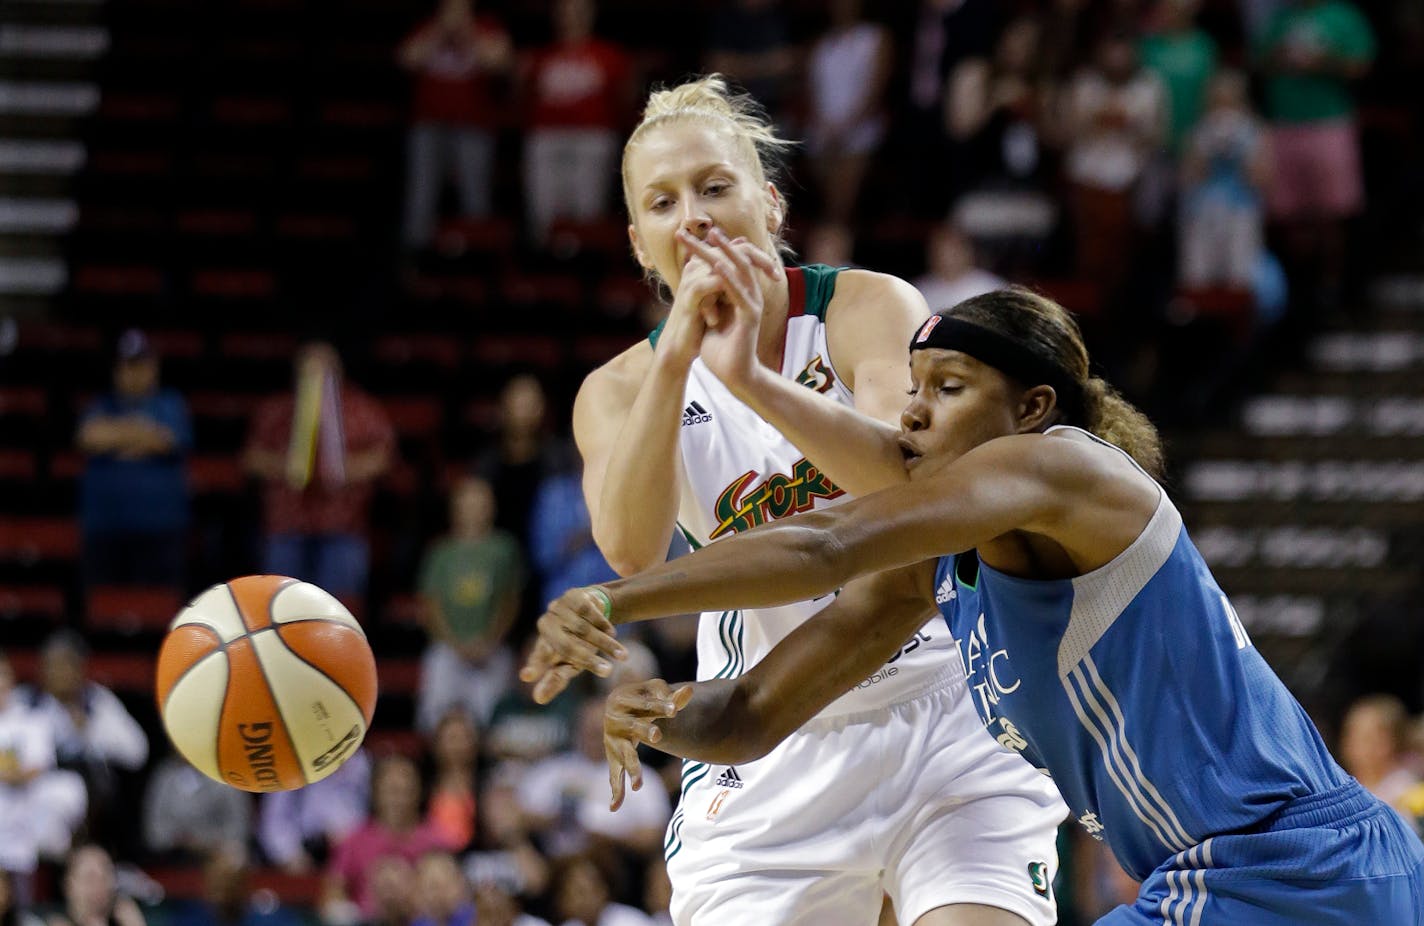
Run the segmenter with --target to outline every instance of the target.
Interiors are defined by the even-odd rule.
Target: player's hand
[[[725,284],[704,259],[694,253],[683,267],[666,323],[660,336],[657,349],[681,366],[689,366],[698,355],[703,337],[709,325],[715,324],[720,314],[719,306]]]
[[[757,342],[765,303],[763,280],[778,281],[784,276],[780,262],[744,238],[731,239],[714,227],[704,242],[681,230],[681,240],[694,256],[694,260],[703,263],[722,284],[720,310],[706,321],[708,329],[701,342],[701,356],[710,369],[734,392],[749,387],[758,371]]]
[[[625,799],[625,778],[630,781],[633,790],[640,790],[643,784],[642,769],[637,753],[639,743],[656,744],[663,736],[655,721],[672,717],[688,705],[693,693],[693,685],[685,684],[675,689],[662,679],[651,680],[619,686],[608,697],[605,704],[604,745],[608,763],[611,794],[610,810],[617,811]]]
[[[606,593],[596,586],[569,590],[549,605],[537,623],[539,638],[519,676],[522,681],[533,684],[533,695],[536,702],[543,704],[552,700],[579,672],[590,671],[602,677],[611,675],[613,660],[626,660],[627,652],[614,636],[615,630],[604,611],[607,600]]]

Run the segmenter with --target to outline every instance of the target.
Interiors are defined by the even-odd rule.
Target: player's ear
[[[765,186],[768,199],[768,208],[766,218],[768,234],[774,238],[780,232],[786,217],[786,206],[775,184],[768,181]]]
[[[631,222],[628,226],[628,234],[635,258],[643,269],[651,272],[654,268],[650,259],[647,255],[644,249],[634,225]]]
[[[1038,385],[1027,390],[1021,395],[1017,411],[1018,433],[1035,433],[1040,431],[1046,426],[1057,408],[1057,396],[1052,386]]]

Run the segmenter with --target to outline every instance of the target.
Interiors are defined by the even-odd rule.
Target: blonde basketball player
[[[660,562],[676,526],[695,546],[907,479],[894,427],[908,386],[903,346],[929,313],[910,285],[886,274],[815,266],[784,268],[774,255],[787,208],[764,163],[784,142],[715,76],[654,93],[624,151],[623,180],[634,255],[674,294],[670,315],[657,332],[589,376],[575,402],[574,434],[585,459],[585,490],[597,543],[614,567],[626,576]],[[1056,865],[1054,835],[1065,809],[1049,782],[986,734],[968,698],[962,665],[942,624],[927,607],[925,624],[891,660],[760,760],[731,767],[685,764],[681,800],[665,839],[675,922],[681,926],[767,924],[871,926],[887,893],[903,926],[1036,926],[1056,921],[1049,880]],[[828,597],[787,607],[703,614],[698,632],[699,679],[736,677],[832,599]],[[733,245],[756,257],[763,294],[761,317],[734,316],[709,250],[699,242]]]

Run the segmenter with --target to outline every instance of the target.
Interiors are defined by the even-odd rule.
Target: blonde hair
[[[724,77],[714,73],[673,87],[656,90],[649,96],[640,121],[629,137],[623,149],[621,172],[625,202],[631,217],[633,198],[628,175],[628,155],[647,131],[670,122],[696,120],[720,124],[728,131],[739,152],[753,169],[759,184],[769,180],[774,183],[779,179],[782,154],[795,143],[778,136],[764,109],[749,94],[733,93]]]

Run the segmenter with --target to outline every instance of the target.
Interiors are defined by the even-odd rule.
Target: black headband
[[[1082,387],[1069,373],[1056,363],[1038,356],[1015,340],[990,329],[962,319],[940,313],[930,317],[917,332],[908,348],[912,351],[931,348],[958,351],[990,366],[1028,386],[1047,385],[1054,389],[1058,405],[1070,422],[1081,422]]]

